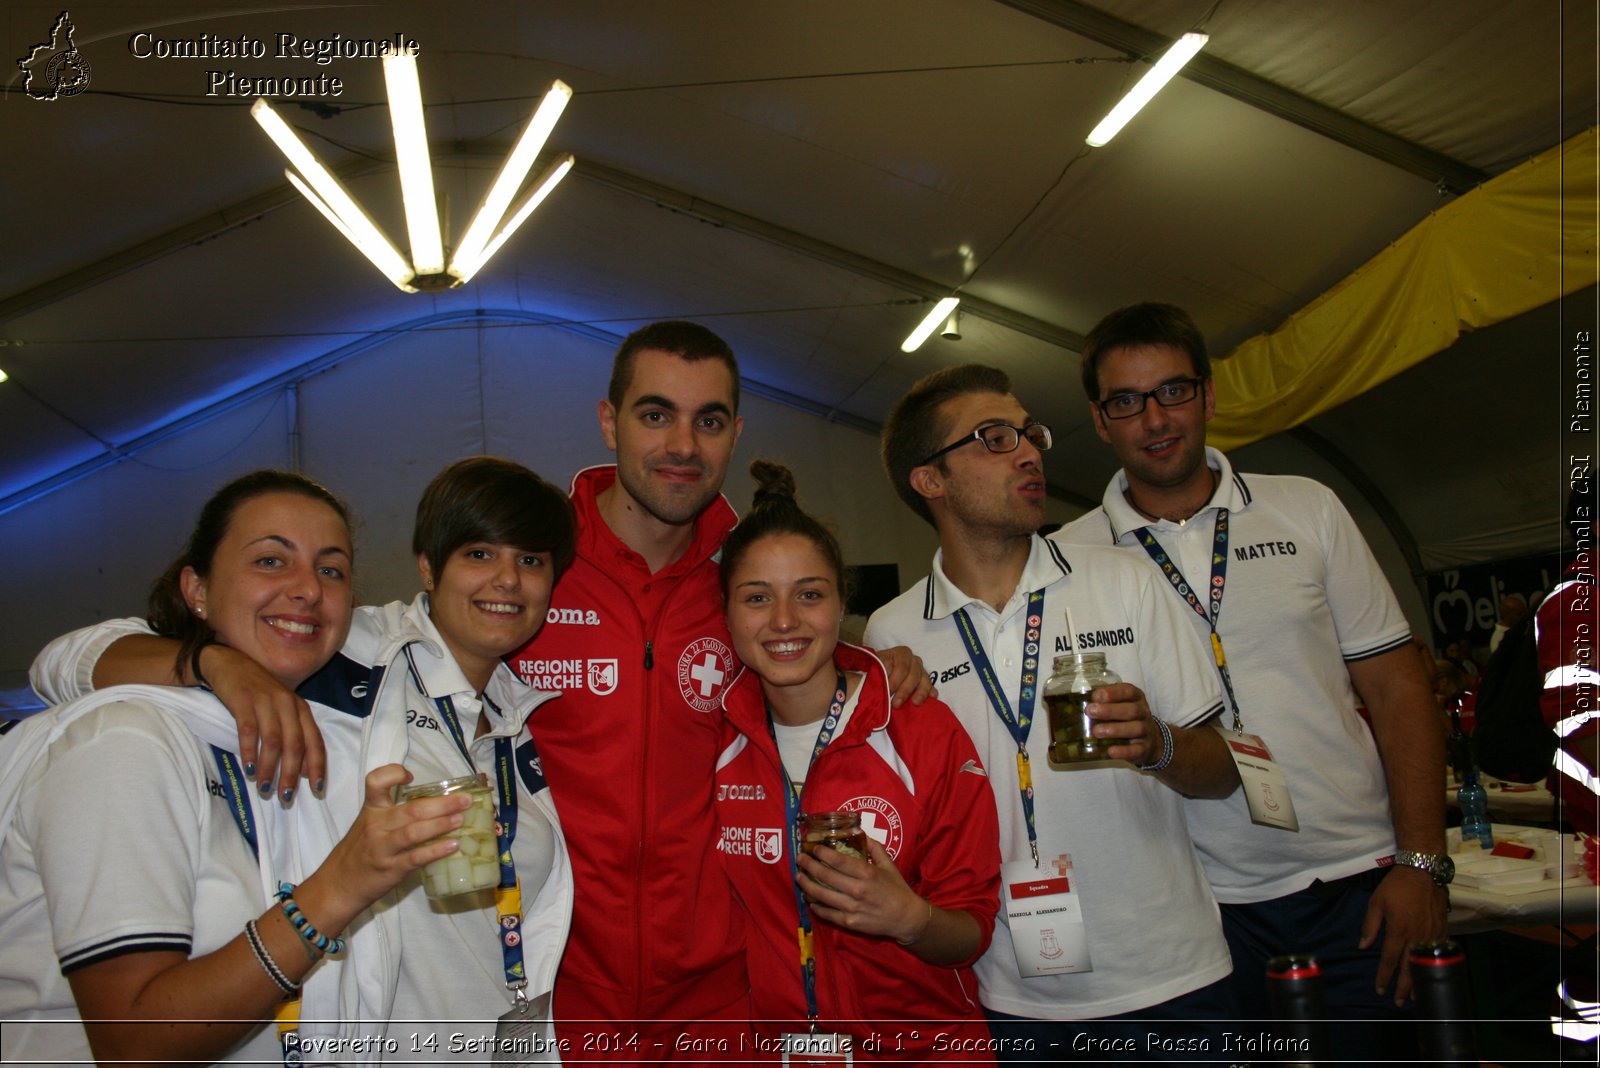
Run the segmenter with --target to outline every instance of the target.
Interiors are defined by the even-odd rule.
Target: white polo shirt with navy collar
[[[1137,530],[1146,526],[1196,590],[1209,588],[1217,509],[1229,510],[1228,558],[1218,627],[1245,731],[1262,737],[1285,774],[1301,830],[1294,832],[1252,824],[1242,790],[1223,801],[1189,801],[1188,823],[1219,902],[1262,902],[1301,890],[1316,879],[1331,880],[1368,870],[1396,849],[1382,764],[1369,728],[1359,716],[1347,663],[1393,651],[1410,640],[1410,627],[1362,534],[1331,489],[1299,476],[1240,475],[1222,453],[1208,447],[1207,462],[1220,476],[1208,506],[1184,523],[1146,520],[1126,500],[1127,477],[1120,471],[1107,488],[1102,505],[1051,536],[1060,545],[1114,545],[1160,580],[1167,600],[1181,608],[1192,632],[1208,642],[1210,627],[1171,587],[1140,543]]]
[[[1181,796],[1150,775],[1125,764],[1057,771],[1047,765],[1048,724],[1042,697],[1037,703],[1028,737],[1040,858],[1070,854],[1086,926],[1093,971],[1023,979],[1002,913],[990,947],[975,966],[985,1007],[1016,1016],[1061,1020],[1099,1018],[1151,1007],[1216,981],[1232,970],[1216,904],[1190,840]],[[1031,860],[1012,736],[988,701],[953,614],[964,608],[1014,708],[1020,694],[1028,595],[1044,589],[1038,686],[1041,693],[1054,656],[1068,651],[1066,610],[1070,607],[1081,651],[1102,651],[1112,671],[1143,689],[1155,714],[1177,725],[1195,725],[1221,710],[1221,690],[1207,653],[1177,612],[1180,606],[1138,562],[1106,547],[1069,550],[1034,536],[1020,584],[1001,612],[961,592],[942,572],[942,552],[935,555],[931,575],[873,614],[865,638],[873,647],[909,646],[922,658],[943,699],[970,734],[990,774],[999,813],[1002,856],[1005,863]]]

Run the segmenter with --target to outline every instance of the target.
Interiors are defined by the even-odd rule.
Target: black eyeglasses
[[[1049,450],[1052,444],[1052,433],[1048,426],[1038,422],[1031,422],[1020,428],[1001,423],[984,426],[934,452],[914,466],[921,466],[973,441],[980,441],[990,453],[1006,453],[1016,450],[1024,438],[1040,452]]]
[[[1149,391],[1116,393],[1096,405],[1107,419],[1122,419],[1137,416],[1146,410],[1148,398],[1154,398],[1161,407],[1169,408],[1183,405],[1193,400],[1198,394],[1204,378],[1194,377],[1165,383]]]

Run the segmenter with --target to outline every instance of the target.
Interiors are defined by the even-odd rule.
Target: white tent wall
[[[50,637],[101,619],[143,614],[149,584],[179,550],[204,499],[217,487],[237,475],[259,467],[283,467],[289,463],[289,425],[283,396],[262,398],[7,513],[0,516],[0,543],[7,557],[6,590],[10,618],[0,641],[0,710],[35,707],[38,701],[27,687],[26,670],[35,653]]]
[[[178,550],[202,501],[222,482],[259,466],[294,466],[321,480],[352,504],[357,518],[358,596],[369,603],[413,595],[417,579],[409,542],[415,502],[433,473],[453,458],[485,451],[523,461],[562,486],[581,467],[610,460],[596,425],[595,405],[605,392],[615,340],[537,324],[482,322],[398,334],[332,368],[220,416],[0,517],[0,543],[8,547],[12,604],[21,606],[0,642],[0,711],[36,704],[26,687],[26,667],[42,644],[56,634],[103,618],[142,613],[148,583]],[[746,424],[725,492],[738,510],[747,506],[753,487],[747,464],[755,456],[777,459],[794,468],[804,504],[837,527],[848,562],[898,564],[902,587],[924,574],[936,543],[932,531],[899,502],[881,473],[875,436],[745,392],[741,407]],[[1398,548],[1357,492],[1305,449],[1281,438],[1242,451],[1246,470],[1293,470],[1325,479],[1339,491],[1367,535],[1413,623],[1425,621],[1420,599]],[[1060,523],[1079,510],[1052,500],[1047,518]],[[1071,462],[1072,453],[1058,449],[1050,461],[1058,469]]]
[[[453,458],[484,451],[516,458],[563,486],[580,467],[609,461],[596,422],[596,404],[605,393],[615,339],[590,338],[557,328],[486,323],[471,326],[403,333],[298,384],[253,401],[1,516],[0,541],[9,556],[8,591],[17,610],[0,641],[0,711],[33,707],[37,702],[26,686],[26,667],[43,643],[64,631],[105,618],[142,613],[149,582],[179,549],[203,500],[222,483],[255,467],[298,467],[349,501],[357,516],[358,596],[369,603],[413,595],[418,584],[409,539],[416,500],[430,478]],[[757,455],[780,460],[794,468],[804,504],[836,526],[850,563],[897,563],[903,585],[925,573],[936,538],[890,491],[879,466],[876,436],[746,393],[740,407],[747,423],[725,491],[737,509],[746,507],[754,487],[745,468]],[[1069,511],[1057,504],[1049,517],[1060,522]]]

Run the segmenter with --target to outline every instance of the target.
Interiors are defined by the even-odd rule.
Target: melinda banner
[[[1439,571],[1426,575],[1428,606],[1435,650],[1441,650],[1447,643],[1465,639],[1472,648],[1486,647],[1499,616],[1499,599],[1508,594],[1521,594],[1532,608],[1554,585],[1563,571],[1559,553],[1546,553]]]

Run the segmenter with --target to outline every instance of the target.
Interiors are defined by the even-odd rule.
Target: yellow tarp
[[[1273,332],[1250,339],[1213,366],[1219,404],[1207,434],[1209,443],[1225,451],[1281,432],[1334,408],[1452,345],[1462,333],[1511,318],[1596,282],[1597,130],[1592,129],[1489,181],[1436,212]]]

